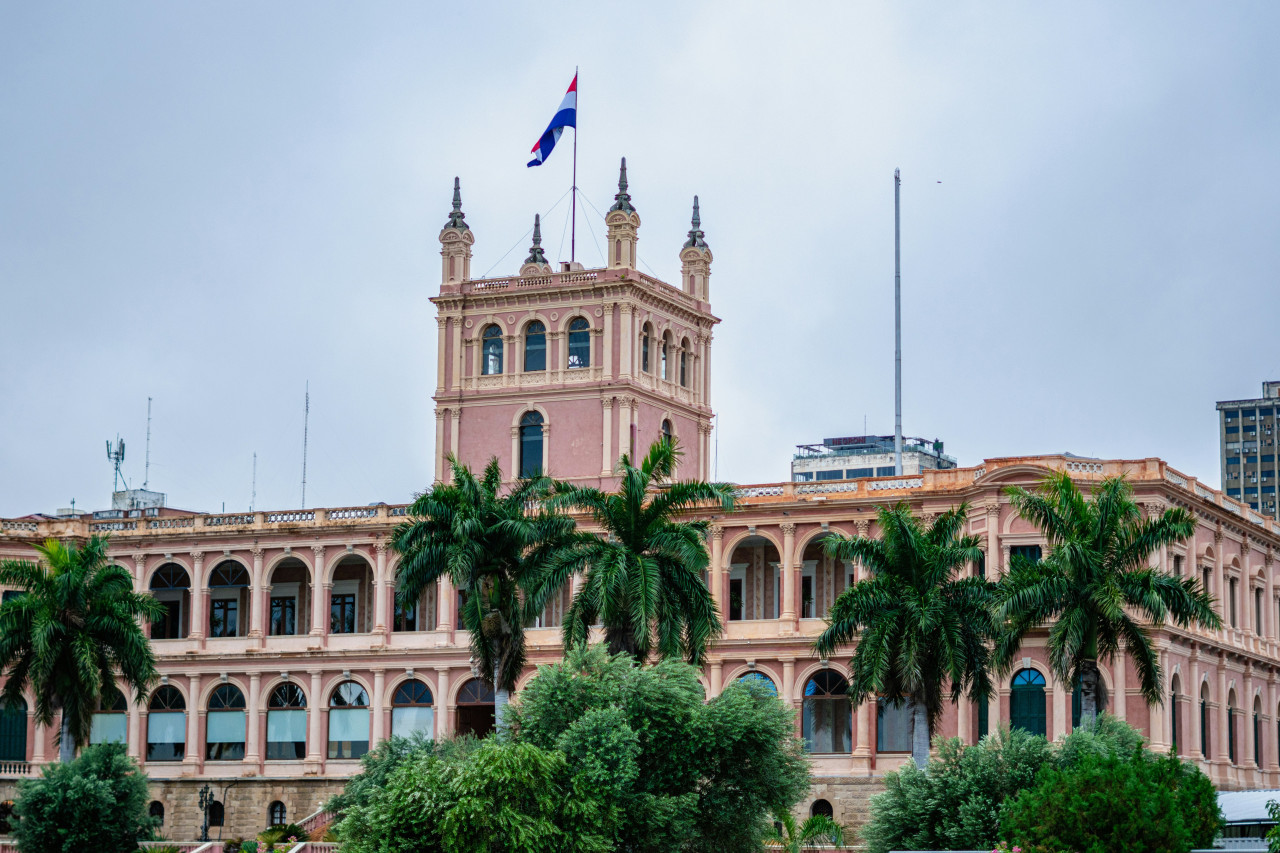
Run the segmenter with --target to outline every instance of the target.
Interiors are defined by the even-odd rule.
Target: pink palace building
[[[149,628],[164,677],[141,705],[123,697],[105,703],[95,721],[94,740],[123,740],[152,780],[153,808],[169,838],[193,838],[201,823],[196,791],[208,784],[215,798],[210,824],[225,837],[254,833],[270,823],[306,820],[358,770],[358,756],[392,733],[485,732],[492,724],[492,694],[477,677],[457,615],[458,593],[446,580],[406,611],[393,603],[396,557],[384,543],[406,506],[382,505],[215,515],[146,508],[67,517],[35,515],[0,522],[0,558],[31,558],[31,545],[49,536],[75,539],[110,532],[114,558],[167,605],[167,616]],[[812,756],[813,788],[802,808],[857,823],[881,776],[909,759],[907,712],[869,703],[853,708],[844,693],[847,655],[820,660],[811,647],[827,607],[863,570],[823,556],[821,539],[831,533],[877,535],[876,506],[903,500],[925,518],[967,500],[970,530],[985,542],[985,558],[969,570],[998,577],[1015,553],[1034,555],[1045,546],[1035,530],[1012,512],[1002,490],[1064,469],[1086,484],[1124,472],[1148,513],[1183,505],[1199,520],[1193,538],[1156,556],[1161,569],[1201,576],[1221,603],[1225,627],[1218,631],[1162,629],[1156,634],[1163,675],[1163,705],[1147,707],[1132,666],[1118,662],[1103,672],[1112,712],[1143,729],[1156,747],[1191,757],[1223,788],[1280,787],[1280,601],[1274,572],[1280,525],[1156,459],[1100,460],[1053,456],[989,459],[975,467],[923,471],[918,476],[741,486],[741,511],[711,518],[709,584],[727,624],[702,676],[709,697],[736,679],[762,679],[796,710],[796,729]],[[441,232],[441,283],[434,301],[440,335],[435,375],[437,477],[449,452],[476,467],[495,454],[506,472],[542,469],[564,479],[610,488],[617,457],[671,434],[687,449],[680,476],[706,477],[711,422],[711,252],[700,226],[696,197],[678,283],[665,283],[635,269],[641,218],[628,193],[624,165],[618,192],[606,218],[609,263],[601,269],[547,263],[536,230],[529,256],[510,278],[472,279],[472,243],[456,182],[452,210]],[[1072,687],[1056,682],[1046,667],[1042,637],[1033,639],[988,706],[962,702],[946,711],[941,732],[972,742],[1002,721],[1061,738],[1079,716]],[[0,712],[0,797],[57,755],[51,729],[34,725],[28,704]],[[566,591],[528,632],[532,665],[557,660]]]

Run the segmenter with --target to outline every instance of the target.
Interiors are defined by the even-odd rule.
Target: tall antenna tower
[[[125,457],[125,445],[122,439],[118,435],[115,444],[108,440],[106,441],[107,459],[113,463],[114,470],[113,491],[119,491],[119,483],[123,478],[121,467]]]
[[[309,421],[309,379],[306,384],[306,388],[304,410],[304,438],[302,468],[302,493],[301,508],[305,509],[306,476],[307,462],[308,433]]]
[[[253,454],[252,476],[251,499],[249,511],[253,513],[256,502],[256,461],[257,455],[255,451]]]
[[[152,398],[148,396],[147,415],[147,422],[145,452],[144,483],[142,489],[147,490],[149,482],[149,448],[151,432],[151,418]]]
[[[894,178],[895,192],[895,476],[903,476],[902,460],[902,399],[901,304],[900,247],[900,170],[895,168]]]

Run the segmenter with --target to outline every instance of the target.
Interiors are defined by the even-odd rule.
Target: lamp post
[[[199,792],[198,804],[203,814],[202,831],[200,841],[207,842],[210,840],[208,834],[208,809],[214,800],[212,789],[206,784]]]

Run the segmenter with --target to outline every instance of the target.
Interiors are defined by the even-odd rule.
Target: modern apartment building
[[[94,533],[111,534],[111,557],[166,605],[166,617],[148,627],[163,678],[142,701],[115,695],[104,702],[93,725],[94,741],[121,740],[150,777],[154,808],[169,838],[193,838],[199,827],[198,792],[211,788],[213,834],[246,836],[270,823],[305,819],[359,770],[359,756],[390,734],[484,732],[492,725],[493,697],[471,660],[466,632],[458,624],[459,593],[446,578],[408,609],[394,602],[397,556],[386,541],[408,507],[393,496],[387,505],[211,514],[152,507],[0,520],[0,558],[30,558],[46,536],[79,541]],[[708,584],[726,624],[701,675],[709,698],[739,678],[764,679],[796,713],[795,730],[810,754],[814,782],[803,810],[820,809],[843,821],[855,821],[884,773],[909,761],[910,727],[906,712],[873,701],[854,707],[846,694],[848,654],[822,660],[812,649],[828,606],[864,569],[826,557],[822,539],[832,534],[877,536],[876,507],[902,500],[925,519],[967,501],[967,532],[981,538],[985,558],[966,570],[997,578],[1015,554],[1034,554],[1044,541],[1007,503],[1006,486],[1032,484],[1051,471],[1067,471],[1085,485],[1125,472],[1146,514],[1181,505],[1197,518],[1194,536],[1155,555],[1154,564],[1176,574],[1203,577],[1222,604],[1226,627],[1216,632],[1162,627],[1153,632],[1163,675],[1163,705],[1145,704],[1134,667],[1121,659],[1102,668],[1112,711],[1145,731],[1157,749],[1177,748],[1225,787],[1280,787],[1280,591],[1275,570],[1280,524],[1155,459],[1091,460],[1057,455],[990,459],[969,468],[926,469],[910,476],[743,485],[739,512],[710,514]],[[710,252],[697,219],[680,251],[681,283],[670,285],[634,269],[639,217],[624,185],[606,219],[610,261],[604,268],[550,271],[535,245],[517,276],[470,280],[471,234],[457,197],[441,237],[444,266],[436,302],[441,333],[435,382],[437,477],[449,451],[473,465],[498,455],[505,472],[536,470],[609,487],[617,455],[671,433],[688,449],[681,476],[706,476],[712,316],[709,299]],[[1026,642],[1024,656],[987,703],[959,702],[946,708],[939,733],[973,741],[1003,721],[1057,738],[1077,723],[1072,688],[1052,678],[1042,633]],[[11,797],[15,783],[56,758],[53,727],[35,725],[30,698],[24,708],[0,709],[0,799]],[[558,660],[567,588],[528,631],[529,682],[536,665]]]
[[[1280,424],[1280,381],[1265,381],[1260,398],[1217,402],[1216,407],[1220,414],[1220,453],[1223,490],[1227,495],[1272,518],[1280,518],[1280,505],[1276,502],[1279,466],[1277,462],[1277,428]]]
[[[853,479],[892,476],[896,469],[895,437],[868,435],[824,439],[821,444],[798,445],[791,466],[792,482],[803,482]],[[915,476],[926,470],[957,468],[957,459],[943,454],[943,441],[904,436],[902,440],[902,472],[904,476]]]

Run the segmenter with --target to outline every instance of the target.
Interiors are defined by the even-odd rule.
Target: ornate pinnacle
[[[624,156],[621,160],[619,183],[618,186],[619,190],[615,197],[615,203],[611,206],[610,211],[634,212],[634,208],[631,203],[631,198],[627,191],[628,185],[626,171],[626,161]]]
[[[695,194],[693,204],[693,211],[691,223],[692,227],[688,234],[688,238],[683,248],[708,248],[704,238],[704,234],[700,227],[700,218],[698,197]]]
[[[453,193],[452,207],[452,211],[444,228],[454,228],[460,230],[469,230],[469,227],[465,221],[462,209],[459,178],[455,177]]]
[[[540,221],[540,216],[535,213],[535,222],[533,232],[533,243],[531,247],[529,257],[523,262],[526,264],[532,263],[542,265],[547,263],[541,244]]]

